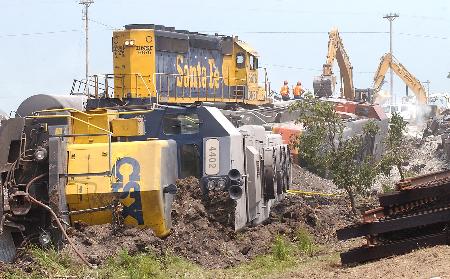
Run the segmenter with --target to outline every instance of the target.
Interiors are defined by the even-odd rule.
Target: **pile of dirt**
[[[299,165],[293,164],[292,167],[293,171],[292,184],[292,189],[297,189],[305,191],[316,191],[326,193],[340,193],[343,191],[339,191],[336,185],[330,180],[321,177],[305,169],[300,167]]]
[[[354,222],[347,200],[343,196],[335,197],[310,197],[298,195],[288,195],[286,199],[273,208],[270,218],[265,223],[236,233],[230,225],[230,218],[231,212],[220,211],[218,206],[212,206],[218,203],[205,203],[202,199],[198,181],[195,177],[177,181],[178,191],[174,202],[172,214],[173,224],[173,232],[163,240],[154,236],[150,229],[126,228],[114,234],[110,225],[88,226],[78,226],[69,232],[77,247],[88,259],[92,263],[100,265],[109,257],[117,254],[122,250],[127,250],[131,254],[146,251],[151,251],[159,255],[170,253],[180,256],[208,268],[223,268],[233,266],[270,251],[274,238],[278,235],[283,235],[290,240],[294,240],[300,228],[308,230],[313,237],[316,243],[339,247],[335,234],[336,229],[343,227]],[[329,181],[318,177],[296,166],[294,170],[294,176],[302,190],[309,190],[329,192],[336,191],[336,187]],[[64,249],[70,250],[70,246]]]

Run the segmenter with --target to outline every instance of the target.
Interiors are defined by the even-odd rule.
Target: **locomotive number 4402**
[[[220,169],[219,164],[219,140],[214,138],[210,138],[205,141],[204,158],[204,163],[205,171],[206,175],[216,175],[218,174]]]

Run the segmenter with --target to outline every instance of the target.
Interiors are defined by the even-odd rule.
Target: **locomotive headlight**
[[[217,183],[218,187],[220,190],[224,190],[226,187],[227,183],[225,179],[219,179]]]
[[[34,157],[36,161],[42,161],[46,159],[48,154],[47,150],[45,148],[41,147],[40,147],[38,148],[37,148],[34,154]]]
[[[213,190],[215,189],[217,184],[216,185],[216,181],[211,179],[212,180],[208,180],[207,185],[208,190]]]
[[[133,46],[135,44],[134,40],[126,40],[124,43],[125,46]]]

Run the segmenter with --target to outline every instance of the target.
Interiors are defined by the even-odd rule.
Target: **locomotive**
[[[235,37],[219,35],[209,35],[152,24],[132,24],[124,26],[126,29],[113,32],[112,45],[114,76],[114,97],[119,99],[136,98],[150,99],[154,102],[170,104],[192,104],[196,102],[218,102],[228,104],[237,104],[255,106],[270,104],[268,96],[268,84],[266,76],[263,87],[258,84],[258,53],[248,44]]]

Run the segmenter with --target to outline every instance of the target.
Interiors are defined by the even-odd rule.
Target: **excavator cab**
[[[334,75],[325,76],[324,75],[320,76],[314,77],[313,83],[313,87],[315,96],[320,97],[330,97],[334,92],[335,90],[336,78]]]

